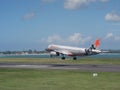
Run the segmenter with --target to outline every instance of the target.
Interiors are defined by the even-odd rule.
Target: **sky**
[[[100,40],[101,44],[99,48],[102,49],[120,49],[120,0],[0,0],[0,51],[13,50],[25,50],[29,49],[44,50],[50,44],[56,44],[73,46],[78,47],[89,47],[98,37]]]

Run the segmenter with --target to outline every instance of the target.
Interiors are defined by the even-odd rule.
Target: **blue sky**
[[[55,44],[68,45],[82,47],[89,47],[89,46],[96,38],[100,38],[101,42],[101,44],[100,48],[103,49],[120,49],[120,8],[119,3],[120,5],[120,0],[0,0],[0,51],[11,50],[23,50],[32,49],[43,50],[50,44]]]

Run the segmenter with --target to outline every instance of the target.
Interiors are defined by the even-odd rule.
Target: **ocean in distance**
[[[49,54],[24,54],[26,55],[22,54],[24,55],[0,55],[0,58],[50,58]],[[101,54],[89,56],[85,56],[85,58],[120,58],[120,53],[103,53]],[[80,57],[80,56],[77,58],[82,58],[84,57]],[[59,56],[58,58],[60,58]]]

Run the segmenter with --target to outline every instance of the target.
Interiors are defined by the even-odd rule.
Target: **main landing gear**
[[[60,58],[63,60],[65,60],[65,57]]]
[[[73,60],[76,60],[77,58],[78,57],[73,57]]]
[[[62,54],[62,58],[60,59],[65,60],[66,59],[64,54]]]

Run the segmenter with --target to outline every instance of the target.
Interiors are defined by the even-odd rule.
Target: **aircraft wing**
[[[62,54],[70,56],[68,55],[74,55],[72,53],[67,50],[55,50],[55,52],[57,52],[61,54]]]

